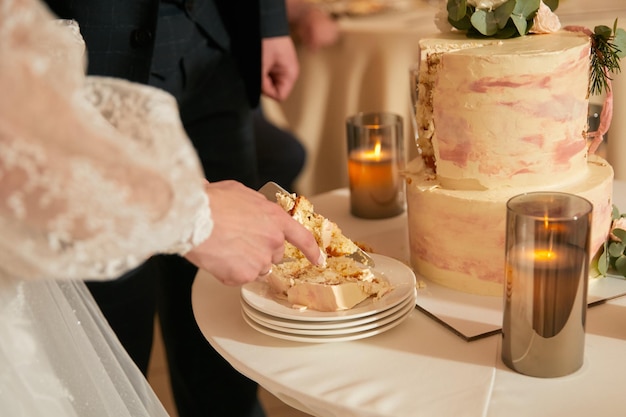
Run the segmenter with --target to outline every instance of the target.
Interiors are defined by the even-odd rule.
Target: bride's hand
[[[185,255],[188,260],[197,266],[210,272],[225,285],[240,285],[251,281],[268,272],[272,264],[282,261],[285,239],[299,248],[312,263],[323,264],[323,256],[312,234],[298,222],[293,219],[277,204],[269,201],[259,193],[234,181],[207,183],[206,190],[209,197],[209,203],[214,224],[212,232],[208,239]]]

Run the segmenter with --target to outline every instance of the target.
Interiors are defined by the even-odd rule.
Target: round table
[[[500,335],[495,335],[467,342],[417,309],[403,322],[385,333],[361,340],[327,344],[291,342],[262,334],[245,323],[241,313],[239,288],[223,286],[206,272],[201,271],[195,281],[192,294],[193,308],[199,327],[211,345],[239,371],[252,379],[290,406],[319,417],[418,417],[422,416],[489,417],[579,417],[599,416],[608,417],[626,415],[626,397],[622,394],[626,383],[626,297],[616,298],[588,310],[584,366],[578,371],[566,377],[543,379],[525,376],[508,369],[500,359]],[[317,211],[337,222],[348,236],[385,250],[385,254],[404,261],[408,253],[406,215],[384,220],[364,220],[351,217],[348,208],[348,190],[340,189],[311,198]],[[626,182],[616,181],[614,195],[617,206],[626,209]]]

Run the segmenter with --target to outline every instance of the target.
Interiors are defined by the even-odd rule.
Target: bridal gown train
[[[161,91],[120,80],[84,76],[84,45],[74,23],[57,21],[37,0],[1,0],[0,11],[0,416],[26,416],[135,417],[167,415],[164,409],[113,333],[81,280],[115,278],[155,253],[183,253],[209,236],[212,224],[201,168],[179,120],[175,100]]]

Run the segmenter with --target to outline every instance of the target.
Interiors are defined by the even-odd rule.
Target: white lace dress
[[[81,280],[115,278],[155,253],[183,253],[209,236],[212,223],[200,165],[179,121],[175,100],[165,92],[115,79],[84,77],[84,46],[72,26],[59,24],[37,0],[1,0],[0,5],[0,416],[26,416],[135,417],[167,415],[145,380],[116,339]]]

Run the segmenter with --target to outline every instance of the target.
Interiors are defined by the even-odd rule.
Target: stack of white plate
[[[394,259],[385,256],[372,254],[376,265],[373,272],[386,278],[394,288],[378,300],[370,298],[351,309],[337,312],[322,312],[309,309],[300,310],[295,308],[289,303],[276,297],[265,282],[252,282],[242,287],[241,295],[242,313],[245,321],[252,327],[262,333],[275,337],[291,341],[321,343],[355,340],[379,334],[400,324],[415,309],[416,281],[414,273],[409,267]]]

